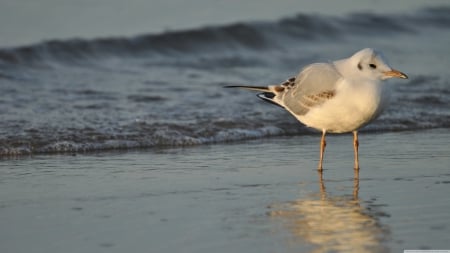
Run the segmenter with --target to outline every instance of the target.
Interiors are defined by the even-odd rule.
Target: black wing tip
[[[276,95],[274,93],[270,92],[264,92],[256,95],[256,96],[264,101],[280,107],[283,108],[285,108],[284,107],[274,101],[273,100],[273,99]]]
[[[261,88],[263,87],[255,86],[239,85],[226,85],[222,87],[225,88],[242,88],[246,89],[257,88]]]
[[[258,97],[265,100],[269,99],[272,100],[275,96],[275,94],[271,92],[261,92],[263,93],[258,93],[257,96]]]

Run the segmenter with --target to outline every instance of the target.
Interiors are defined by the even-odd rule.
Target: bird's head
[[[398,78],[407,79],[408,77],[407,75],[389,66],[382,53],[374,49],[370,48],[366,48],[357,52],[349,58],[350,63],[349,67],[353,68],[350,72],[355,74],[364,78],[373,79],[383,80],[391,78]]]

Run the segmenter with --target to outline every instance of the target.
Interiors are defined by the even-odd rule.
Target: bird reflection
[[[270,216],[281,220],[283,224],[282,228],[287,228],[292,237],[289,243],[311,244],[315,246],[311,252],[317,253],[326,252],[384,252],[387,250],[382,243],[388,233],[388,229],[379,222],[378,218],[382,213],[375,207],[368,206],[366,207],[362,206],[358,196],[359,190],[359,172],[355,170],[355,174],[353,184],[353,191],[351,195],[341,196],[328,196],[322,175],[319,171],[319,177],[320,193],[305,199],[300,199],[289,203],[271,207],[275,210],[270,211]]]

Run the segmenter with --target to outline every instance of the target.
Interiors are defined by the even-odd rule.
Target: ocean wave
[[[145,123],[141,122],[132,124],[120,130],[106,131],[87,129],[68,129],[64,131],[54,131],[47,129],[35,129],[21,135],[19,140],[15,137],[0,139],[0,157],[16,156],[49,153],[78,153],[111,150],[125,150],[145,148],[168,148],[232,142],[280,136],[296,136],[316,134],[319,136],[318,132],[302,125],[291,118],[287,117],[275,122],[262,124],[258,121],[244,123],[237,120],[231,121],[227,120],[223,121],[219,120],[206,125],[202,123],[192,124]],[[361,130],[361,132],[406,131],[436,128],[450,128],[450,120],[433,113],[413,112],[404,108],[404,110],[392,110],[383,115],[380,119]]]
[[[26,117],[16,120],[2,122],[0,134],[0,157],[48,153],[77,153],[108,150],[122,150],[144,148],[178,147],[239,141],[277,136],[292,136],[317,134],[319,139],[319,134],[301,124],[286,112],[268,104],[260,104],[264,107],[258,109],[256,98],[247,104],[246,99],[230,102],[227,96],[210,98],[210,102],[217,105],[209,112],[199,112],[204,105],[200,104],[191,109],[186,108],[193,105],[181,103],[184,107],[178,113],[169,107],[159,111],[152,105],[159,103],[174,103],[165,97],[153,95],[133,94],[122,97],[126,104],[139,105],[143,103],[148,104],[156,113],[139,114],[138,118],[120,122],[120,116],[110,113],[116,110],[109,108],[118,102],[113,94],[92,89],[81,89],[74,94],[90,97],[89,103],[75,104],[69,107],[75,110],[77,116],[68,122],[59,118],[47,117],[48,121],[33,123]],[[412,76],[409,84],[394,86],[395,96],[390,107],[375,121],[360,131],[364,132],[410,131],[433,128],[450,128],[450,113],[445,105],[450,104],[447,79],[433,75]],[[92,113],[97,121],[85,119],[83,115]],[[56,90],[57,94],[65,95],[66,90]],[[113,114],[106,117],[99,117],[104,114]],[[188,92],[185,90],[177,90],[173,92]],[[54,108],[51,115],[55,116]]]
[[[408,131],[431,128],[450,128],[450,113],[446,105],[450,104],[449,82],[450,77],[445,70],[447,46],[443,43],[430,46],[429,41],[440,39],[443,29],[450,28],[450,8],[432,8],[405,15],[360,13],[339,17],[299,15],[273,22],[252,22],[125,38],[111,38],[84,40],[51,41],[25,47],[0,49],[0,117],[0,157],[46,153],[74,153],[118,149],[175,147],[229,142],[277,136],[308,135],[315,132],[302,125],[287,112],[258,100],[252,94],[221,88],[231,84],[251,84],[258,85],[276,83],[296,71],[296,66],[333,56],[334,51],[344,51],[359,46],[359,41],[377,40],[381,35],[386,49],[395,50],[396,64],[411,77],[408,81],[392,84],[392,103],[379,119],[364,128],[363,132]],[[333,47],[341,37],[348,45]],[[322,38],[335,38],[323,44],[315,46]],[[391,37],[398,33],[403,33],[393,42]],[[402,45],[407,45],[404,50],[396,50]],[[354,40],[349,36],[361,36]],[[301,44],[296,47],[290,41]],[[429,33],[421,31],[435,29]]]
[[[298,41],[304,41],[319,40],[323,38],[335,38],[348,35],[373,35],[379,36],[391,33],[415,33],[428,26],[447,30],[450,26],[450,7],[444,7],[423,8],[412,14],[378,14],[365,12],[355,13],[340,17],[300,14],[273,22],[249,22],[179,31],[168,31],[163,33],[138,36],[130,38],[120,38],[114,37],[89,40],[80,39],[64,40],[54,40],[22,47],[0,49],[0,65],[25,65],[30,66],[55,61],[67,63],[77,62],[93,58],[109,56],[140,56],[147,53],[168,55],[181,53],[216,52],[218,48],[237,50],[243,48],[249,50],[263,50],[269,48],[283,47],[286,38],[292,38]]]
[[[213,133],[208,133],[204,132],[200,134],[188,126],[182,125],[177,126],[163,125],[152,126],[153,131],[149,132],[145,130],[139,133],[127,134],[123,135],[117,134],[113,136],[107,133],[103,134],[96,133],[94,137],[81,132],[77,135],[73,134],[69,136],[53,138],[48,136],[41,136],[40,141],[33,140],[30,135],[30,140],[17,142],[9,142],[5,139],[0,147],[0,156],[10,156],[25,155],[47,153],[73,153],[120,149],[121,150],[141,148],[151,148],[191,146],[204,144],[221,143],[243,140],[254,139],[271,136],[278,136],[284,134],[283,130],[273,126],[265,126],[257,128],[247,129],[240,128],[228,129],[223,129]],[[41,133],[34,133],[34,138]],[[146,129],[151,128],[148,125]],[[58,139],[64,139],[63,141]]]

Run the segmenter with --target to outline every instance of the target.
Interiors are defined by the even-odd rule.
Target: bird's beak
[[[404,73],[394,69],[389,70],[391,71],[387,71],[383,73],[386,78],[397,78],[408,79],[408,76]]]

